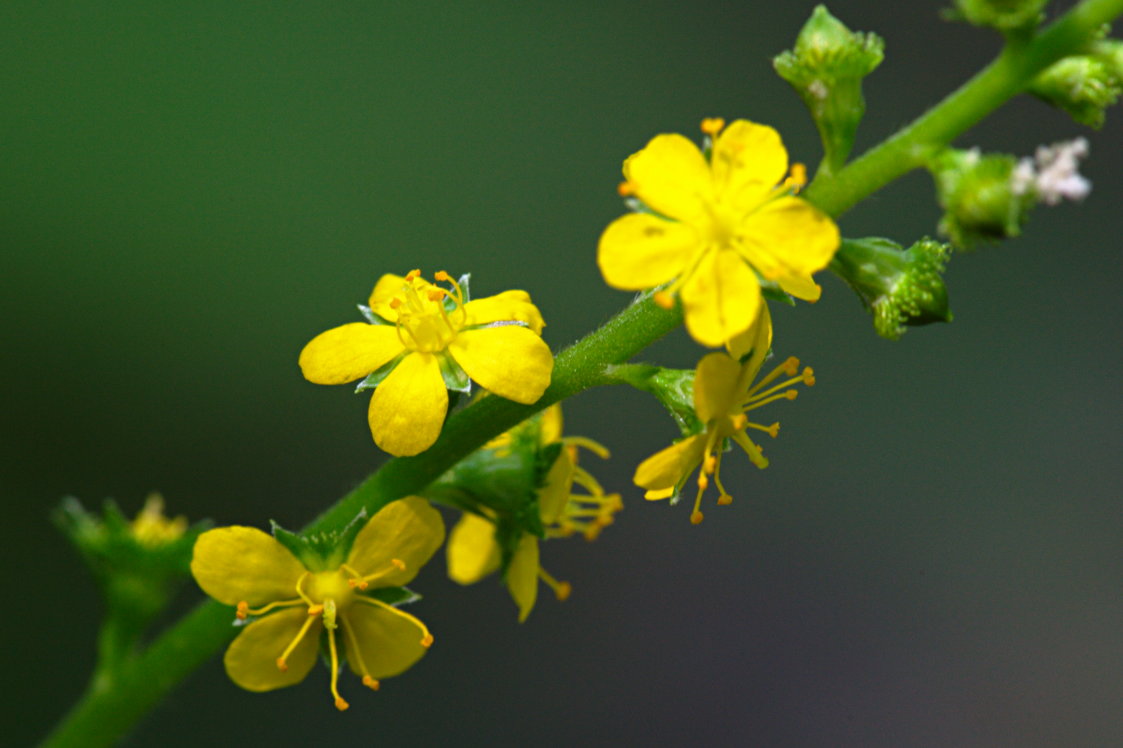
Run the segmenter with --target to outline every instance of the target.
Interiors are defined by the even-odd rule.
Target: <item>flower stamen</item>
[[[558,601],[564,601],[568,599],[572,591],[572,586],[569,582],[559,581],[539,566],[538,571],[538,575],[553,591]]]
[[[432,635],[424,624],[417,618],[389,604],[375,598],[367,597],[356,597],[358,601],[377,607],[405,619],[413,624],[420,629],[422,633],[421,646],[427,648],[431,646],[434,640]]]
[[[280,671],[285,672],[288,670],[287,660],[292,652],[304,637],[312,625],[318,619],[313,615],[309,615],[305,620],[303,624],[294,638],[276,660],[276,666]]]

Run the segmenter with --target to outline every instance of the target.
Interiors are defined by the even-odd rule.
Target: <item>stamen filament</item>
[[[750,397],[784,373],[791,377],[795,375],[798,371],[799,360],[795,357],[790,357],[775,368],[754,385],[747,390],[746,396]]]
[[[747,404],[757,399],[766,397],[773,393],[793,385],[806,382],[804,376],[797,376],[776,385],[764,391],[750,396],[745,402]]]
[[[744,406],[745,411],[752,410],[763,406],[775,401],[784,399],[793,400],[798,396],[798,391],[794,389],[790,389],[786,391],[760,401]]]
[[[286,648],[276,662],[277,668],[283,672],[288,671],[287,660],[292,652],[300,642],[308,631],[312,624],[319,619],[315,616],[308,616],[295,637]]]
[[[606,447],[595,441],[589,438],[581,436],[568,436],[561,439],[562,443],[568,446],[583,447],[587,449],[603,459],[607,459],[611,456],[609,451]]]
[[[539,576],[553,591],[557,600],[564,601],[569,597],[572,591],[572,585],[568,582],[560,582],[547,572],[539,565],[538,572]]]
[[[296,591],[302,601],[303,600],[309,607],[313,607],[314,603],[303,590],[303,585],[306,579],[310,576],[311,572],[305,571],[300,577],[295,585]]]
[[[421,630],[423,635],[420,643],[424,647],[429,648],[435,639],[424,624],[417,618],[389,604],[375,598],[360,596],[354,599],[379,608],[410,621]]]
[[[340,696],[337,685],[338,683],[339,665],[334,627],[328,631],[328,636],[331,666],[331,683],[330,688],[335,700],[334,704],[338,710],[343,711],[349,708],[349,704]]]
[[[278,601],[273,602],[259,608],[250,608],[246,601],[239,602],[237,606],[236,617],[243,620],[249,616],[259,616],[277,608],[294,606],[304,603],[300,598]]]

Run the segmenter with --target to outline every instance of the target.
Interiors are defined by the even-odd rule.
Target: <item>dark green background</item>
[[[603,286],[593,260],[598,233],[623,210],[614,190],[621,160],[660,131],[695,133],[701,116],[747,117],[779,127],[795,159],[816,163],[818,140],[797,99],[771,71],[769,57],[790,45],[812,2],[663,3],[5,3],[0,10],[0,317],[3,321],[2,493],[7,519],[3,545],[5,741],[32,743],[83,689],[101,606],[86,572],[46,517],[63,494],[95,504],[112,495],[132,514],[150,489],[164,491],[172,510],[225,523],[301,525],[383,461],[365,426],[366,397],[303,382],[295,361],[302,344],[325,328],[351,320],[381,272],[470,270],[476,295],[517,287],[530,291],[548,322],[545,339],[557,349],[599,324],[630,298]],[[347,678],[348,714],[334,712],[323,668],[290,690],[255,696],[229,684],[216,657],[141,725],[130,745],[490,744],[931,745],[1103,745],[1123,742],[1123,614],[1119,459],[1119,239],[1123,168],[1118,110],[1091,140],[1093,193],[1083,205],[1038,210],[1024,239],[954,259],[948,274],[955,324],[914,330],[896,345],[877,338],[854,296],[831,276],[819,305],[774,309],[777,353],[800,355],[816,367],[820,385],[771,411],[785,426],[766,472],[731,459],[725,477],[737,500],[691,527],[688,507],[646,503],[628,480],[635,465],[676,433],[655,404],[633,391],[592,391],[567,407],[570,430],[594,436],[614,449],[612,462],[592,466],[608,488],[623,492],[627,509],[597,543],[549,542],[543,562],[576,589],[564,606],[544,597],[525,626],[497,582],[462,589],[443,578],[443,552],[415,583],[427,599],[415,607],[438,641],[421,664],[372,695]],[[995,34],[937,21],[938,2],[851,1],[832,6],[843,21],[886,37],[887,61],[868,81],[869,112],[858,145],[872,145],[963,80],[998,49]],[[905,242],[933,231],[938,215],[927,176],[913,173],[842,220],[845,235],[885,234]],[[1033,100],[1017,100],[960,141],[1019,152],[1081,132],[1062,115]],[[678,331],[645,358],[691,367],[701,352]]]

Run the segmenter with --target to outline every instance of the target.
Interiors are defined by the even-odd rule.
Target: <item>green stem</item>
[[[393,500],[420,490],[471,451],[540,409],[590,388],[618,380],[607,367],[624,362],[682,323],[680,312],[662,310],[644,297],[557,357],[551,386],[537,403],[528,407],[496,397],[484,398],[450,418],[436,444],[420,456],[393,459],[320,516],[306,530],[321,530],[342,526],[364,508],[369,515]],[[948,143],[1018,92],[1043,68],[1088,43],[1097,28],[1123,13],[1123,0],[1085,0],[1029,43],[1007,46],[997,60],[921,118],[840,171],[816,180],[803,196],[833,216],[839,216],[867,196],[922,163],[932,151]],[[43,744],[52,748],[80,746],[91,748],[111,745],[162,699],[171,688],[235,636],[230,608],[209,600],[198,606],[136,658],[131,658],[116,671],[110,688],[90,688]]]

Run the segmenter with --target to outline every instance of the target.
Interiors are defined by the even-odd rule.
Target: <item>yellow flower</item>
[[[720,480],[722,448],[727,438],[744,450],[753,464],[762,469],[769,465],[760,447],[747,436],[747,428],[762,431],[775,438],[781,425],[777,422],[767,426],[749,421],[747,412],[779,400],[794,400],[799,391],[788,387],[801,382],[809,387],[815,383],[812,369],[808,367],[799,374],[799,361],[792,356],[759,381],[753,383],[770,348],[772,333],[770,318],[765,304],[756,328],[750,358],[743,364],[723,352],[707,354],[696,367],[693,395],[695,412],[705,427],[702,432],[684,439],[650,457],[638,466],[633,481],[646,490],[645,499],[656,500],[677,496],[683,484],[696,467],[702,466],[697,482],[698,488],[691,519],[695,525],[703,520],[700,503],[712,475],[719,491],[718,504],[730,504],[732,499]],[[773,385],[782,374],[791,378]]]
[[[299,364],[306,379],[317,384],[339,384],[365,378],[359,388],[375,387],[367,418],[376,445],[394,455],[414,455],[427,449],[439,436],[448,408],[448,387],[468,391],[469,378],[493,393],[526,405],[538,400],[550,382],[554,357],[539,335],[545,323],[526,292],[515,290],[467,302],[462,286],[442,270],[434,278],[450,285],[448,290],[432,285],[415,270],[403,277],[387,273],[377,282],[364,313],[370,323],[350,323],[329,330],[312,339],[300,353]]]
[[[822,291],[810,276],[827,265],[839,245],[839,231],[829,216],[793,194],[804,182],[803,165],[793,164],[790,177],[778,184],[788,169],[788,155],[777,132],[773,128],[738,119],[722,132],[723,120],[704,120],[702,130],[715,139],[709,156],[680,134],[660,134],[625,161],[621,194],[635,196],[650,212],[637,212],[617,219],[604,231],[598,246],[598,264],[608,285],[625,290],[646,289],[671,283],[653,297],[662,307],[671,308],[676,294],[683,302],[686,328],[695,340],[706,346],[721,346],[753,326],[761,300],[761,277],[800,299],[816,301]]]
[[[613,522],[613,514],[622,508],[619,494],[606,495],[600,484],[586,471],[577,465],[577,447],[585,447],[604,459],[610,455],[602,445],[583,437],[562,437],[562,418],[560,406],[552,406],[539,417],[526,421],[515,429],[538,428],[538,446],[543,447],[560,442],[562,447],[547,473],[537,495],[539,514],[547,538],[564,537],[580,532],[587,540],[594,540],[603,528]],[[493,519],[466,512],[451,532],[446,550],[449,577],[461,584],[474,583],[500,568],[502,551],[496,536],[497,528]],[[571,592],[571,584],[557,580],[543,569],[539,560],[539,539],[531,532],[521,532],[504,580],[518,608],[520,622],[525,621],[536,603],[539,578],[550,586],[559,600],[565,600]],[[485,448],[497,452],[514,448],[513,429],[490,442]],[[583,488],[586,492],[574,492],[574,484]]]
[[[130,526],[132,535],[140,545],[151,548],[162,546],[175,541],[183,536],[187,528],[187,518],[181,515],[173,519],[165,517],[163,513],[164,505],[164,498],[158,493],[150,493],[142,509],[137,515]]]
[[[299,683],[309,673],[318,655],[322,632],[326,632],[331,671],[331,691],[339,710],[349,707],[338,693],[339,658],[337,651],[337,631],[341,631],[344,653],[351,668],[371,690],[379,689],[378,679],[402,673],[424,655],[434,639],[422,622],[374,595],[375,589],[401,586],[411,580],[444,540],[444,527],[439,513],[421,498],[409,497],[387,505],[359,530],[345,560],[338,551],[318,561],[299,560],[285,545],[258,529],[236,526],[213,529],[201,535],[196,543],[191,568],[199,587],[219,602],[237,607],[237,618],[255,617],[226,650],[224,661],[228,675],[238,685],[250,691],[267,691]]]

